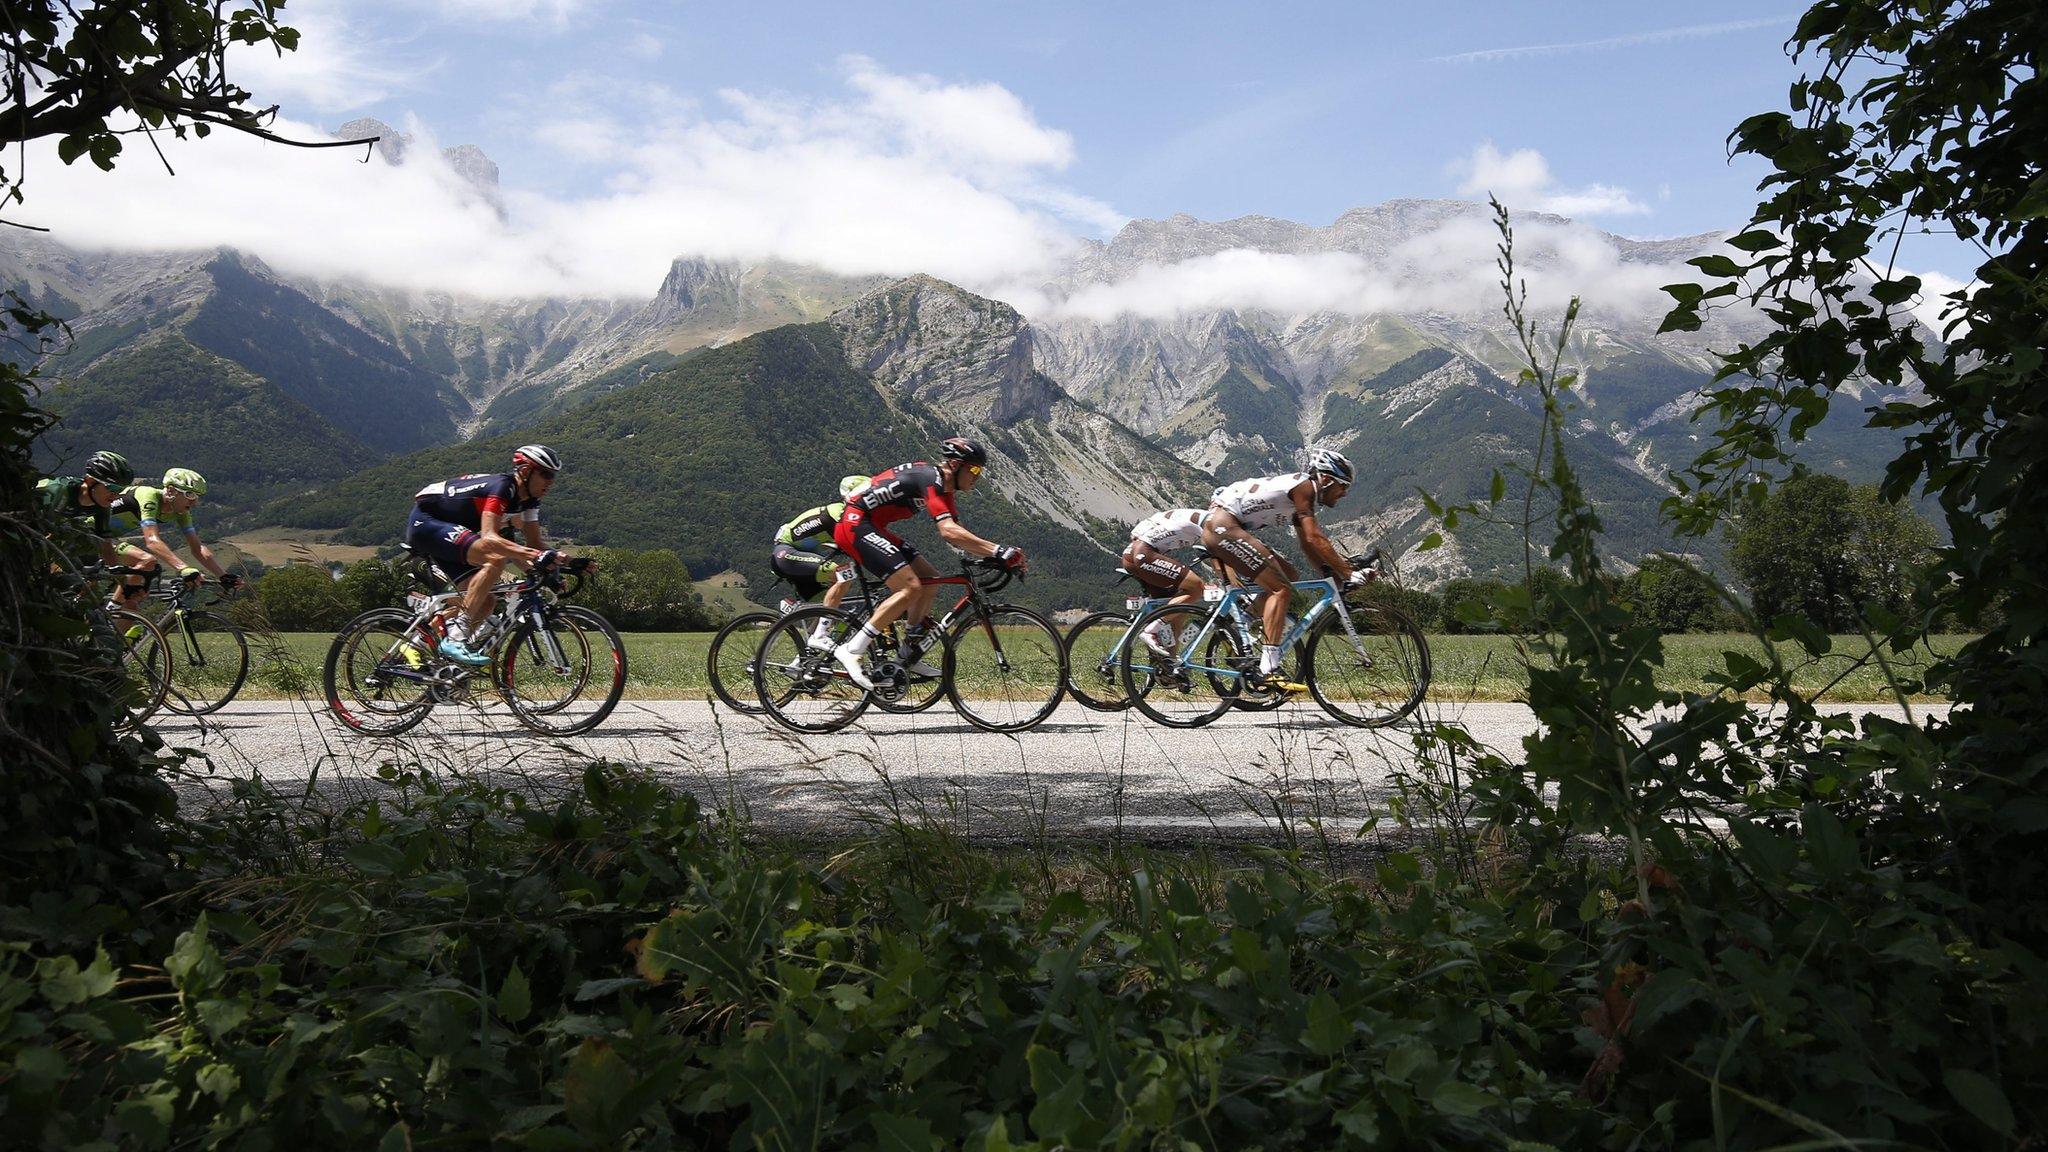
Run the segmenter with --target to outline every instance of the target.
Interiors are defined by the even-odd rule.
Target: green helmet
[[[185,493],[197,496],[207,493],[207,483],[204,477],[195,471],[184,468],[173,468],[166,471],[162,478],[163,486],[176,488]]]
[[[842,478],[839,484],[839,491],[842,499],[849,497],[870,483],[870,477],[859,475],[849,475]]]
[[[89,459],[85,469],[86,476],[113,487],[125,487],[135,480],[134,469],[124,455],[110,451],[99,451]]]

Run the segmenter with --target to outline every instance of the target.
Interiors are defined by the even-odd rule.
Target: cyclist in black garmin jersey
[[[837,546],[883,580],[892,593],[875,608],[861,631],[835,648],[835,657],[853,682],[865,690],[875,687],[861,660],[876,637],[897,618],[906,614],[915,623],[907,637],[911,675],[922,677],[937,676],[940,670],[917,659],[937,587],[923,582],[940,576],[938,570],[909,544],[886,527],[925,511],[937,522],[940,536],[948,545],[977,556],[996,558],[1015,569],[1026,566],[1024,549],[998,545],[977,536],[957,521],[953,497],[973,488],[987,464],[987,452],[978,442],[960,436],[943,441],[941,465],[921,461],[900,464],[873,477],[867,486],[849,498],[834,535]]]
[[[460,617],[450,623],[439,648],[442,654],[462,663],[479,666],[488,663],[488,657],[467,647],[468,631],[483,621],[493,607],[491,591],[507,563],[516,560],[534,567],[553,563],[557,553],[545,548],[537,511],[542,497],[550,490],[562,464],[554,452],[542,445],[528,445],[515,449],[512,473],[464,475],[426,486],[418,492],[405,532],[405,544],[416,554],[439,564],[456,583],[468,579]],[[526,542],[523,546],[500,532],[508,518],[518,523]]]
[[[779,528],[771,552],[771,570],[791,583],[798,595],[780,605],[785,614],[823,592],[822,604],[832,608],[842,603],[854,578],[851,559],[837,548],[835,537],[837,523],[846,506],[844,500],[868,485],[869,477],[850,474],[839,481],[840,500],[806,510]]]

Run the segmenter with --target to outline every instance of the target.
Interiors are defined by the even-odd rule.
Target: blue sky
[[[722,89],[828,99],[842,88],[842,59],[860,54],[887,70],[962,84],[997,83],[1019,97],[1041,123],[1072,135],[1076,152],[1062,182],[1131,216],[1264,214],[1324,223],[1349,206],[1403,196],[1457,196],[1460,182],[1446,170],[1483,142],[1540,152],[1560,184],[1622,187],[1648,211],[1607,216],[1612,230],[1666,236],[1739,225],[1754,200],[1755,167],[1727,163],[1724,137],[1743,116],[1780,105],[1796,70],[1779,49],[1800,8],[1782,3],[1731,2],[1705,7],[1632,3],[1248,4],[796,4],[765,6],[590,2],[518,4],[451,6],[438,21],[414,4],[294,4],[292,12],[341,15],[363,61],[392,75],[358,88],[355,110],[397,121],[412,112],[447,142],[476,141],[499,162],[508,182],[566,193],[604,173],[563,164],[526,138],[548,86],[593,79],[663,85],[681,97],[714,102]],[[287,112],[331,121],[338,110],[286,99]],[[1545,45],[1583,45],[1459,60],[1447,56]]]
[[[356,116],[375,116],[434,145],[479,144],[501,167],[501,190],[484,196],[424,147],[397,166],[332,151],[300,152],[230,136],[165,144],[177,176],[133,152],[112,178],[35,158],[27,212],[73,244],[115,248],[238,246],[288,270],[479,295],[647,296],[677,255],[790,260],[849,275],[932,273],[1042,313],[1072,302],[1057,282],[1083,239],[1107,236],[1132,217],[1269,215],[1323,225],[1349,208],[1404,197],[1485,197],[1569,217],[1585,227],[1532,238],[1558,256],[1562,288],[1609,292],[1643,315],[1665,306],[1658,286],[1692,274],[1681,266],[1624,268],[1599,232],[1663,238],[1741,227],[1754,204],[1760,165],[1727,159],[1726,135],[1744,116],[1782,106],[1800,68],[1782,53],[1798,8],[1745,0],[1701,10],[1639,3],[1219,4],[793,4],[745,7],[593,0],[292,0],[286,15],[305,35],[296,54],[231,56],[231,74],[281,111],[279,131],[315,137]],[[1491,238],[1483,232],[1424,237],[1392,262],[1272,259],[1254,252],[1147,276],[1141,291],[1094,296],[1091,315],[1227,306],[1337,309],[1439,307],[1491,289]],[[1967,277],[1962,253],[1910,248],[1906,267]]]

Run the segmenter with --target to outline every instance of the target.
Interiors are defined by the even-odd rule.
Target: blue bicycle
[[[1138,642],[1124,644],[1119,663],[1125,697],[1149,718],[1170,727],[1193,728],[1209,724],[1239,702],[1271,700],[1279,691],[1272,679],[1258,674],[1261,638],[1244,624],[1255,616],[1246,602],[1258,592],[1236,584],[1211,588],[1205,602],[1154,607],[1140,614],[1130,627]],[[1423,700],[1430,681],[1430,657],[1426,639],[1415,624],[1399,612],[1379,604],[1346,602],[1334,577],[1293,582],[1293,589],[1311,600],[1290,627],[1281,647],[1299,654],[1301,681],[1321,706],[1338,721],[1358,727],[1385,727],[1406,718]],[[1361,569],[1375,566],[1376,554],[1353,559]]]
[[[1170,602],[1168,597],[1137,595],[1126,598],[1124,609],[1098,612],[1081,619],[1068,630],[1063,641],[1069,670],[1068,690],[1074,699],[1089,709],[1106,712],[1127,710],[1133,702],[1124,689],[1121,669],[1123,652],[1139,640],[1139,619]],[[1232,702],[1240,709],[1262,711],[1278,707],[1286,698],[1283,693],[1248,688]],[[1238,630],[1243,642],[1257,647],[1259,623],[1244,611],[1245,600],[1234,603],[1229,624]],[[1193,549],[1198,560],[1208,560],[1207,551],[1198,545]],[[1123,580],[1132,578],[1128,572],[1119,567]],[[1164,630],[1164,624],[1155,629],[1155,640]]]

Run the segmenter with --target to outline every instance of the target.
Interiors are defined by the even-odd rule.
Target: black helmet
[[[946,459],[959,460],[974,466],[985,466],[987,462],[987,451],[978,441],[968,438],[955,436],[942,441],[942,456]]]
[[[110,451],[99,451],[90,458],[85,468],[85,475],[113,487],[126,487],[135,480],[135,470],[123,455]]]
[[[515,465],[527,465],[536,467],[551,475],[560,471],[562,466],[559,457],[547,446],[536,444],[528,444],[515,449],[512,457]]]

